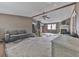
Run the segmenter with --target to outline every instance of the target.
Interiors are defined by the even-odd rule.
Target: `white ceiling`
[[[51,18],[44,20],[42,16],[43,15],[33,18],[36,20],[38,20],[42,22],[43,23],[48,23],[61,22],[62,21],[70,18],[74,9],[74,5],[72,5],[67,7],[54,11],[55,12],[51,12],[47,14],[46,15]]]
[[[43,11],[47,11],[61,6],[66,5],[70,3],[73,3],[71,2],[0,2],[0,13],[10,14],[14,15],[18,15],[23,16],[31,17],[38,14],[42,13]]]

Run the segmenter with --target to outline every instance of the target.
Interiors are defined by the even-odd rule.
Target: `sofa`
[[[33,37],[35,36],[31,33],[27,33],[27,31],[25,30],[15,30],[13,31],[6,31],[5,34],[5,41],[6,43],[15,41],[21,39],[28,38],[29,37]]]

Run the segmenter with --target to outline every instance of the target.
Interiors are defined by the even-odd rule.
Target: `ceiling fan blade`
[[[46,17],[49,19],[50,19],[50,17]]]

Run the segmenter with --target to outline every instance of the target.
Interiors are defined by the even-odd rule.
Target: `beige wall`
[[[32,32],[32,19],[30,18],[19,16],[8,15],[4,14],[0,14],[0,30],[15,30],[26,29],[28,32]]]

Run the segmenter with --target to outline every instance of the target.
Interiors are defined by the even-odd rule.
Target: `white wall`
[[[77,24],[77,32],[79,36],[79,3],[77,3],[76,6],[77,18],[76,16],[77,22],[76,20]]]
[[[76,15],[75,10],[70,19],[70,32],[72,36],[75,32],[76,34],[77,29],[76,31],[76,25],[77,27],[76,22]],[[74,7],[75,9],[75,6]]]

